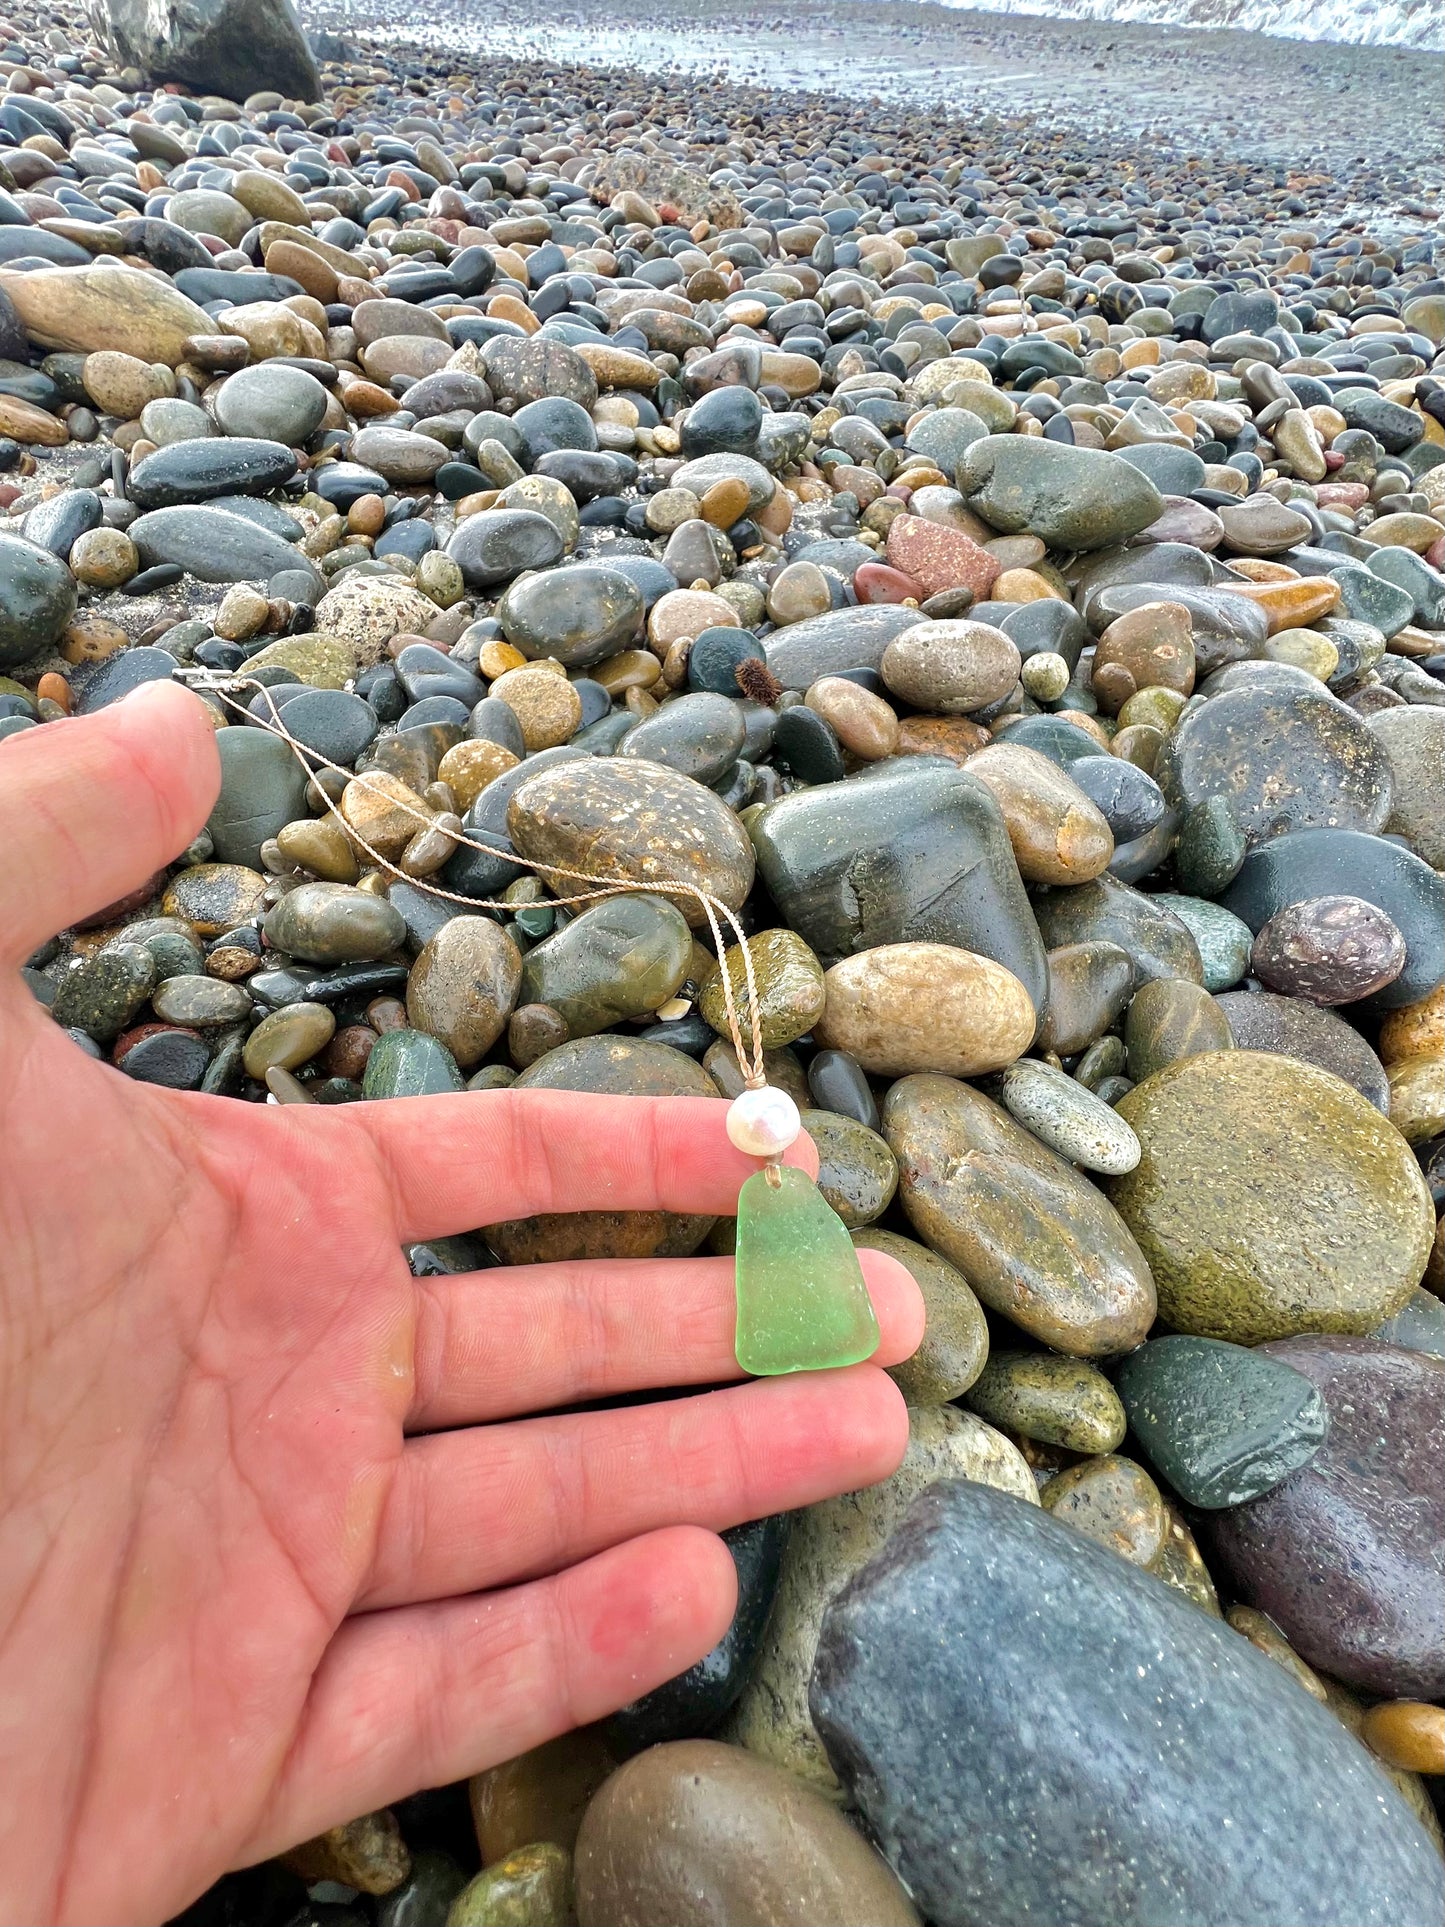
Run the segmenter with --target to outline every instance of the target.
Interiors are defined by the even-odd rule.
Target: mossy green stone
[[[291,670],[305,683],[313,687],[341,689],[357,674],[358,664],[355,648],[336,637],[308,633],[284,638],[268,645],[246,660],[246,672],[267,667],[281,667]]]
[[[898,1162],[884,1139],[859,1121],[834,1112],[809,1109],[802,1111],[802,1124],[815,1143],[821,1161],[816,1184],[825,1199],[849,1230],[860,1228],[880,1218],[895,1194],[898,1178]]]
[[[260,869],[262,845],[292,821],[304,816],[308,775],[289,745],[260,728],[229,727],[219,732],[216,740],[221,769],[221,787],[206,825],[218,861]]]
[[[1138,1083],[1173,1062],[1197,1054],[1233,1050],[1233,1037],[1226,1018],[1204,987],[1173,978],[1143,984],[1130,1002],[1124,1029],[1129,1077]]]
[[[758,1013],[763,1045],[767,1050],[783,1047],[809,1031],[823,1012],[825,1001],[824,974],[820,961],[805,941],[794,932],[781,928],[762,932],[747,941],[758,995]],[[751,1012],[741,946],[734,945],[725,952],[722,968],[710,978],[700,998],[700,1009],[707,1022],[723,1037],[731,1034],[723,991],[723,971],[728,979],[745,1042],[751,1039]]]
[[[1161,892],[1154,899],[1182,921],[1193,935],[1201,956],[1204,988],[1211,993],[1226,991],[1238,984],[1248,971],[1254,934],[1244,921],[1218,904],[1200,897]]]
[[[1118,1375],[1118,1389],[1132,1431],[1149,1460],[1186,1503],[1211,1510],[1243,1503],[1268,1491],[1313,1457],[1328,1430],[1328,1416],[1319,1390],[1301,1373],[1266,1352],[1203,1337],[1174,1334],[1147,1343],[1126,1359]]]
[[[861,1362],[876,1352],[881,1336],[854,1248],[841,1221],[806,1174],[789,1166],[758,1172],[744,1183],[739,1196],[736,1257],[737,1318],[734,1351],[743,1370],[760,1376],[829,1369]]]
[[[565,1927],[572,1918],[572,1856],[566,1849],[552,1842],[542,1842],[517,1849],[472,1879],[453,1900],[446,1916],[446,1927]]]
[[[992,1353],[981,1375],[965,1396],[965,1405],[989,1422],[1033,1440],[1088,1454],[1112,1453],[1122,1441],[1126,1430],[1124,1409],[1115,1390],[1101,1371],[1082,1360],[1056,1354],[1016,1352]]]
[[[441,1042],[425,1033],[403,1027],[384,1033],[370,1053],[363,1078],[363,1091],[367,1098],[387,1098],[443,1094],[463,1091],[464,1083],[454,1057]]]
[[[56,1022],[67,1028],[78,1029],[99,1043],[108,1043],[130,1024],[145,1002],[156,980],[156,964],[150,952],[138,946],[120,945],[85,958],[60,977],[51,1013]]]
[[[1149,1261],[1158,1293],[1160,1319],[1177,1330],[1249,1344],[1303,1332],[1369,1333],[1403,1307],[1424,1271],[1434,1231],[1434,1210],[1418,1164],[1398,1132],[1354,1089],[1329,1073],[1289,1057],[1235,1050],[1192,1056],[1167,1066],[1121,1098],[1118,1108],[1139,1136],[1143,1153],[1136,1171],[1107,1182],[1107,1192]]]
[[[1186,813],[1174,854],[1175,872],[1182,890],[1205,899],[1219,895],[1233,881],[1243,863],[1248,846],[1223,795],[1208,797]]]
[[[561,1014],[573,1039],[607,1030],[620,1021],[647,1016],[674,995],[686,976],[692,958],[692,937],[685,918],[673,904],[660,896],[641,893],[608,899],[586,909],[571,922],[526,953],[522,966],[520,1004],[546,1004]]]

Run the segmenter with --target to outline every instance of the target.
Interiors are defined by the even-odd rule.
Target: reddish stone
[[[1316,504],[1320,507],[1332,507],[1356,511],[1369,501],[1369,488],[1363,483],[1341,483],[1321,483],[1316,489]]]
[[[900,515],[890,525],[885,552],[888,563],[916,580],[925,598],[956,588],[968,587],[976,600],[984,601],[1001,571],[998,560],[964,533],[914,515]]]
[[[1438,569],[1445,568],[1445,535],[1435,541],[1425,552],[1424,559],[1431,567]]]
[[[924,591],[912,577],[883,563],[869,562],[860,565],[855,573],[854,586],[859,602],[863,604],[900,604],[908,600],[922,601]]]
[[[178,1031],[183,1035],[201,1040],[198,1032],[188,1027],[157,1021],[152,1021],[132,1028],[120,1034],[115,1041],[112,1051],[112,1062],[119,1067],[130,1050],[150,1036],[170,1031]]]

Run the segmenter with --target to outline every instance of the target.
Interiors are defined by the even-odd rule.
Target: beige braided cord
[[[747,1089],[761,1089],[767,1084],[754,966],[746,936],[731,906],[694,884],[681,880],[601,884],[589,873],[527,859],[511,849],[502,850],[457,830],[445,832],[457,844],[541,875],[550,884],[554,877],[593,884],[591,889],[553,898],[558,904],[571,905],[640,892],[685,894],[698,902],[706,919],[718,955],[722,992],[730,1037]],[[433,817],[417,802],[416,806],[301,744],[288,729],[269,686],[247,677],[227,677],[225,682],[194,680],[189,685],[245,717],[248,724],[263,729],[287,744],[310,780],[320,771],[329,771],[415,817],[420,827],[432,827]],[[318,786],[329,814],[336,819],[348,841],[363,850],[379,869],[421,891],[472,910],[511,910],[514,906],[500,900],[479,899],[447,890],[425,878],[411,876],[376,850],[345,818],[336,803]],[[740,950],[747,994],[751,1052],[744,1047],[743,1028],[725,961],[726,942],[718,916],[730,925]],[[230,691],[248,687],[265,694],[271,718],[259,718]]]

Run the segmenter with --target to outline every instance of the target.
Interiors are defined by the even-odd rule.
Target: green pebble
[[[1199,897],[1165,892],[1157,895],[1154,900],[1183,921],[1195,939],[1204,969],[1204,988],[1212,994],[1230,989],[1240,982],[1248,971],[1254,935],[1245,922],[1222,906]]]
[[[452,1055],[441,1042],[423,1032],[401,1028],[384,1033],[370,1054],[363,1079],[363,1092],[368,1099],[440,1094],[463,1091],[464,1081]]]
[[[850,1230],[864,1227],[883,1215],[894,1195],[898,1180],[898,1162],[884,1138],[856,1120],[831,1111],[810,1109],[802,1111],[802,1124],[817,1146],[820,1162],[817,1185],[825,1199]]]
[[[989,1422],[1030,1439],[1087,1454],[1111,1453],[1122,1442],[1126,1428],[1124,1409],[1113,1387],[1101,1371],[1082,1360],[1058,1355],[1012,1351],[992,1354],[978,1379],[966,1394],[963,1403]]]
[[[566,1927],[572,1916],[572,1859],[566,1849],[549,1841],[518,1848],[471,1880],[456,1897],[446,1914],[446,1927]]]
[[[79,1029],[99,1043],[110,1042],[133,1021],[146,1001],[155,982],[155,963],[149,951],[138,946],[120,945],[88,957],[60,977],[51,1011],[56,1022],[69,1029]]]

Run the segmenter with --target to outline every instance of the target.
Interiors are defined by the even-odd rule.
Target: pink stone
[[[885,551],[888,563],[916,580],[926,598],[954,588],[967,587],[978,601],[983,601],[1002,570],[996,558],[962,532],[907,513],[895,518],[889,529]]]
[[[854,585],[860,604],[900,604],[908,600],[923,600],[923,592],[918,582],[908,575],[883,563],[867,562],[859,566],[854,577]]]

